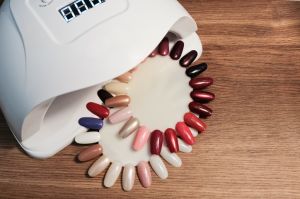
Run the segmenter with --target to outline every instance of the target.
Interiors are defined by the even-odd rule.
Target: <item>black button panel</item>
[[[106,0],[77,0],[59,10],[60,14],[62,15],[66,22],[70,22],[71,21],[75,18],[79,16],[86,11],[93,8],[98,5],[102,4],[106,2]]]

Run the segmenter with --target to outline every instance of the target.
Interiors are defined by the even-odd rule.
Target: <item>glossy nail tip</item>
[[[132,74],[130,72],[126,72],[128,73],[125,73],[122,75],[116,78],[118,81],[125,83],[129,83],[132,79]]]
[[[165,56],[169,54],[169,40],[166,36],[161,42],[159,45],[158,50],[159,54],[163,56]]]
[[[103,103],[105,103],[106,100],[113,97],[113,95],[107,91],[103,89],[102,89],[97,92],[98,96]]]
[[[110,112],[108,108],[99,104],[93,102],[89,102],[86,106],[89,111],[99,117],[103,119],[103,118],[107,118],[108,117]]]
[[[138,131],[134,140],[133,147],[134,150],[137,151],[141,150],[144,147],[148,140],[150,135],[150,133],[147,127],[143,126],[141,126],[138,130]]]
[[[125,191],[130,191],[132,190],[134,185],[136,172],[136,168],[132,165],[129,164],[125,166],[123,171],[122,178],[122,186]]]
[[[184,142],[190,145],[192,145],[195,143],[195,139],[194,136],[193,136],[191,131],[187,125],[183,122],[178,122],[176,125],[176,131],[180,137],[181,137]]]
[[[176,131],[174,129],[168,128],[165,132],[165,137],[166,143],[168,147],[170,152],[173,153],[175,153],[179,151],[178,139],[177,138]]]
[[[109,166],[110,162],[110,160],[104,155],[103,155],[96,161],[95,161],[89,169],[88,171],[88,175],[91,177],[95,177],[102,172]]]
[[[197,90],[193,90],[195,91],[192,91],[190,95],[193,100],[197,102],[203,103],[207,103],[215,99],[215,95],[213,93],[205,91]]]
[[[195,129],[199,132],[202,132],[206,130],[207,126],[207,125],[192,113],[186,113],[184,116],[184,121],[186,124],[187,125],[194,129]]]
[[[181,58],[179,62],[182,67],[188,67],[194,62],[198,55],[197,51],[193,50],[191,51]]]
[[[183,152],[184,153],[188,153],[192,152],[192,146],[185,143],[183,140],[179,139],[178,138],[179,147],[179,151]]]
[[[199,134],[199,132],[193,128],[190,128],[190,129],[192,133],[193,137],[197,137]]]
[[[112,187],[114,185],[118,178],[121,172],[122,168],[122,167],[121,163],[115,162],[113,162],[111,166],[109,168],[105,176],[104,181],[104,186],[108,188]]]
[[[154,154],[158,155],[160,154],[163,142],[163,133],[161,131],[157,130],[156,130],[151,133],[150,142],[150,148],[151,154]]]
[[[182,165],[182,161],[178,155],[174,153],[171,153],[166,147],[162,147],[162,150],[160,155],[161,155],[163,159],[164,159],[171,165],[175,167],[181,167]]]
[[[207,65],[206,63],[202,63],[194,66],[189,67],[186,71],[186,75],[192,78],[193,78],[199,75],[206,70],[208,66]]]
[[[84,118],[80,118],[78,122],[80,125],[88,129],[99,130],[103,127],[103,120],[97,118],[87,117],[82,117]]]
[[[197,90],[199,89],[203,89],[213,84],[213,82],[214,82],[212,78],[208,77],[197,77],[199,78],[194,78],[190,80],[189,84],[192,88]]]
[[[96,143],[100,141],[101,137],[99,132],[86,132],[78,134],[75,138],[75,142],[79,144],[91,144]]]
[[[136,131],[139,127],[139,120],[137,118],[131,117],[125,124],[122,128],[119,133],[119,136],[124,139],[125,138],[126,138]]]
[[[108,119],[111,124],[115,124],[121,122],[125,120],[128,120],[132,115],[133,114],[131,109],[128,107],[126,107],[110,115],[110,117]]]
[[[150,57],[155,57],[158,53],[158,49],[157,48],[151,52],[149,56]]]
[[[150,164],[154,171],[157,175],[158,176],[162,179],[167,179],[168,177],[168,171],[166,167],[161,158],[157,155],[152,155],[150,158]]]
[[[182,41],[177,41],[172,49],[170,53],[170,57],[174,60],[176,60],[180,59],[181,56],[184,48],[184,42]]]
[[[106,106],[109,107],[115,107],[113,108],[120,107],[124,107],[129,105],[131,100],[129,96],[127,95],[118,95],[120,96],[116,96],[106,100],[105,103]]]
[[[109,84],[105,85],[105,88],[108,92],[113,93],[117,95],[127,94],[129,90],[129,87],[127,83],[118,82],[112,81],[114,82],[108,83]]]
[[[150,187],[152,183],[152,178],[149,164],[146,162],[143,161],[141,162],[137,165],[137,171],[139,179],[143,187],[146,188]]]
[[[101,155],[102,153],[102,147],[98,144],[94,144],[96,145],[93,145],[83,150],[78,154],[77,158],[80,162],[84,162],[89,161]]]
[[[189,107],[190,111],[195,113],[199,115],[200,118],[206,118],[211,116],[213,111],[207,106],[197,102],[191,102],[189,105]]]

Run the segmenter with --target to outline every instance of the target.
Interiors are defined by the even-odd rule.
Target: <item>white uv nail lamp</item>
[[[88,114],[84,105],[89,101],[99,100],[95,93],[105,83],[138,65],[152,52],[165,35],[169,35],[172,42],[179,38],[186,43],[185,52],[195,48],[201,56],[202,46],[199,38],[196,33],[197,27],[196,23],[184,8],[175,0],[75,0],[5,0],[0,11],[0,103],[2,111],[13,134],[24,150],[31,156],[37,158],[46,158],[50,157],[71,143],[76,135],[81,129],[77,119]],[[177,114],[170,113],[170,121],[165,118],[160,119],[162,124],[177,120]],[[156,71],[148,69],[148,73],[157,73],[174,76],[171,71]],[[170,78],[163,81],[160,87],[173,87],[168,82]],[[176,95],[180,97],[182,93],[169,92],[170,97],[176,101]],[[159,60],[151,64],[159,65],[164,62]],[[159,106],[169,106],[163,102]],[[143,108],[136,105],[135,109]],[[174,82],[176,87],[176,76]],[[185,84],[189,82],[185,79]],[[188,96],[188,91],[184,94]]]

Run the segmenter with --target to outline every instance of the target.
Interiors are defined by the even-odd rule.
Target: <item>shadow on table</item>
[[[21,148],[18,144],[14,137],[9,128],[1,111],[0,112],[0,149],[7,149],[16,148],[16,146],[19,150],[23,150]]]

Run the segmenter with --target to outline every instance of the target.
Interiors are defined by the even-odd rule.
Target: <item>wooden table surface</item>
[[[217,100],[211,104],[214,110],[214,116],[207,121],[209,128],[206,134],[199,136],[191,154],[185,154],[181,155],[184,164],[180,169],[169,167],[169,179],[163,182],[155,175],[152,187],[148,189],[142,188],[137,179],[133,191],[129,193],[122,192],[120,179],[112,189],[103,188],[101,182],[103,176],[93,179],[87,178],[84,173],[91,163],[78,164],[74,161],[74,157],[82,148],[75,145],[69,146],[54,157],[44,161],[32,159],[25,155],[17,144],[9,130],[2,115],[0,117],[0,198],[135,198],[243,198],[300,198],[300,2],[272,1],[263,1],[259,0],[251,1],[216,1],[180,0],[196,20],[199,26],[199,31],[204,47],[204,53],[201,61],[207,61],[210,67],[206,74],[215,78],[215,85],[211,88],[217,94]]]

